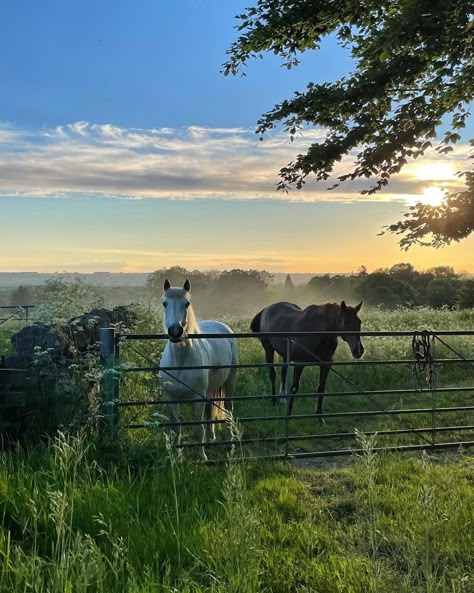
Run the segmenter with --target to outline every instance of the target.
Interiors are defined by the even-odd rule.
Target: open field
[[[313,417],[291,421],[289,453],[351,446],[364,450],[349,467],[331,468],[333,462],[324,462],[317,471],[300,469],[285,462],[256,461],[255,455],[283,452],[282,445],[276,438],[285,430],[283,420],[239,424],[243,464],[231,461],[209,466],[192,463],[166,440],[155,407],[121,410],[119,435],[112,446],[96,448],[87,437],[58,437],[51,443],[32,450],[0,453],[0,593],[22,592],[45,593],[83,592],[248,593],[368,593],[474,593],[474,462],[468,451],[436,456],[429,454],[375,454],[372,448],[388,444],[420,443],[419,435],[364,437],[353,432],[431,426],[431,414],[327,417],[324,424]],[[422,309],[388,312],[366,310],[363,330],[473,329],[474,311],[433,311]],[[401,367],[336,367],[346,378],[331,373],[327,388],[329,393],[349,390],[346,379],[366,390],[416,387],[411,363]],[[327,396],[324,411],[331,413],[431,406],[431,393],[406,396]],[[237,395],[265,395],[260,401],[236,401],[236,417],[274,415],[266,369],[244,369],[238,373]],[[406,338],[365,338],[366,359],[412,359],[411,342]],[[161,395],[153,373],[122,373],[121,400],[153,399]],[[162,343],[146,341],[122,345],[122,363],[146,365],[159,358]],[[445,364],[438,370],[437,386],[474,384],[473,364]],[[255,340],[241,340],[241,363],[264,362],[263,351]],[[161,331],[158,311],[141,309],[138,333]],[[437,405],[471,405],[471,393],[437,394]],[[473,425],[473,412],[455,412],[436,421],[450,425]],[[474,339],[452,337],[448,343],[467,357],[474,357]],[[303,374],[302,392],[314,392],[318,370],[307,368]],[[296,399],[294,414],[313,413],[314,397]],[[348,441],[305,437],[342,431],[352,433]],[[249,319],[226,319],[236,331],[247,331]],[[150,422],[148,429],[127,431],[122,427],[129,422]],[[336,356],[340,361],[349,357],[348,347],[342,343]],[[273,440],[245,445],[245,440],[254,436]],[[471,434],[453,432],[445,438],[474,438]],[[229,450],[207,452],[225,461]],[[449,356],[439,345],[437,357]],[[182,405],[184,418],[190,412]]]

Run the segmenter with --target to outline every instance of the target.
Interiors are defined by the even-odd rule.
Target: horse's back
[[[233,334],[232,330],[229,326],[222,322],[214,320],[204,320],[198,322],[199,329],[203,333],[224,333]]]
[[[229,338],[209,338],[206,341],[210,348],[210,356],[212,359],[222,361],[218,364],[237,363],[238,361],[238,357],[237,342],[234,336],[234,332],[229,326],[222,322],[214,320],[204,320],[197,323],[202,334],[229,334]],[[229,358],[228,362],[223,360],[224,359]]]
[[[260,332],[300,332],[323,331],[327,329],[326,306],[311,305],[304,309],[293,303],[285,302],[277,302],[267,307],[261,312],[260,325]],[[322,338],[318,336],[295,336],[290,347],[292,360],[315,360],[311,353],[320,352],[326,358],[326,349],[331,356],[337,344],[337,338]],[[266,340],[279,355],[286,356],[287,348],[287,337],[271,337]]]
[[[294,331],[296,326],[300,326],[302,310],[299,306],[293,303],[285,302],[277,302],[267,307],[261,312],[260,325],[260,330],[262,333],[269,332],[277,332]]]

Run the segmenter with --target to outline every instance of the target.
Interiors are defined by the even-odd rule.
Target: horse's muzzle
[[[363,355],[365,350],[362,344],[363,343],[359,343],[353,351],[352,353],[354,358],[357,359],[363,358],[362,357]]]
[[[181,342],[184,338],[185,337],[184,330],[183,326],[180,324],[172,324],[168,329],[168,336],[171,342],[176,343],[177,343]]]

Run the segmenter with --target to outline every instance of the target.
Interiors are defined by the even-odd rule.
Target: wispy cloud
[[[291,144],[286,135],[276,134],[260,142],[252,131],[244,128],[212,128],[193,126],[181,129],[165,128],[149,129],[123,128],[109,124],[93,124],[81,121],[46,130],[31,130],[19,129],[7,124],[0,125],[0,193],[4,195],[63,196],[79,194],[92,194],[131,198],[236,198],[240,199],[275,198],[303,201],[324,200],[351,201],[365,199],[357,192],[368,183],[364,180],[348,184],[330,193],[310,180],[301,192],[293,192],[288,195],[276,192],[278,169],[292,160],[297,152],[304,152],[308,145],[325,137],[324,130],[307,130]],[[424,160],[425,170],[420,170],[418,164],[411,165],[392,182],[388,191],[370,199],[406,202],[440,179],[436,174],[438,159]],[[460,168],[469,148],[461,145],[448,157],[449,169],[445,169],[446,181],[454,187],[460,183],[451,173]],[[350,168],[352,156],[338,165],[338,172],[346,171]]]

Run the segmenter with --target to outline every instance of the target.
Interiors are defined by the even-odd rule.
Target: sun
[[[439,187],[426,187],[423,191],[423,196],[419,197],[418,201],[424,204],[432,206],[437,207],[441,205],[445,196],[445,190]]]

